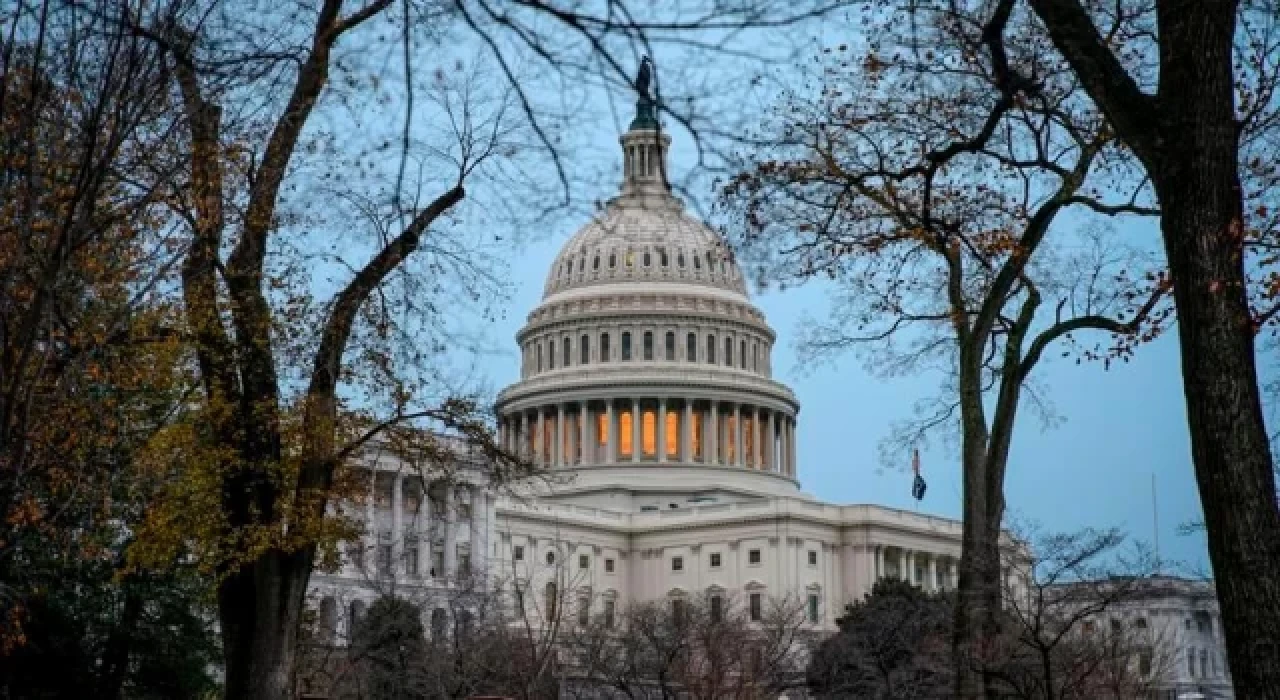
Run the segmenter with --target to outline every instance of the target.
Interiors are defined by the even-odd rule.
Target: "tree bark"
[[[224,579],[217,590],[223,646],[227,667],[224,697],[251,700],[285,700],[292,696],[292,673],[295,666],[297,630],[313,560],[313,547],[293,552],[272,550]]]
[[[1277,504],[1274,465],[1264,422],[1255,360],[1254,327],[1245,288],[1243,195],[1239,178],[1239,126],[1235,114],[1233,56],[1237,3],[1230,0],[1161,0],[1157,4],[1160,59],[1159,92],[1153,97],[1141,92],[1100,39],[1078,0],[1030,0],[1053,39],[1120,136],[1146,165],[1163,210],[1161,229],[1176,301],[1183,381],[1194,464],[1222,616],[1233,683],[1239,698],[1280,698],[1280,510]]]

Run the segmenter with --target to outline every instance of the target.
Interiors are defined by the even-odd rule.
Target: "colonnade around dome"
[[[535,464],[549,468],[627,464],[677,464],[734,467],[764,471],[795,477],[795,417],[790,413],[751,404],[708,399],[637,398],[590,400],[565,403],[506,413],[500,420],[501,439],[505,448],[533,460]]]

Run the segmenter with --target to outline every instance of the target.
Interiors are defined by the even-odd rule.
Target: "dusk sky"
[[[1198,569],[1208,565],[1203,536],[1178,534],[1179,526],[1201,517],[1190,458],[1175,335],[1171,333],[1142,349],[1132,362],[1115,364],[1107,371],[1099,364],[1080,364],[1051,351],[1036,372],[1061,421],[1046,429],[1030,410],[1022,410],[1013,446],[1006,489],[1009,517],[1037,524],[1047,531],[1068,531],[1088,526],[1122,528],[1135,539],[1151,543],[1155,529],[1151,477],[1156,476],[1160,555]],[[828,503],[873,503],[912,510],[908,453],[893,465],[881,464],[878,446],[896,420],[909,416],[914,403],[939,389],[936,375],[884,380],[866,371],[860,358],[850,353],[825,364],[802,367],[797,363],[795,337],[806,314],[820,316],[829,304],[826,291],[815,285],[753,295],[779,337],[774,361],[775,377],[791,386],[801,402],[798,433],[799,472],[802,489]],[[566,218],[543,235],[529,235],[508,259],[513,298],[506,317],[489,328],[496,354],[481,359],[480,372],[497,388],[516,380],[519,360],[513,336],[540,299],[547,270],[560,247],[587,218],[585,214]],[[936,442],[922,454],[922,471],[930,486],[919,511],[959,517],[961,497],[957,449]],[[590,198],[612,196],[622,155],[616,149],[616,127],[605,123],[595,143],[581,152],[593,155],[594,167],[609,173]],[[673,171],[677,182],[688,166],[691,138],[676,131],[672,147]]]

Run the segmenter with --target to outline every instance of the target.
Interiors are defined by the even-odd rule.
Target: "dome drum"
[[[718,399],[647,397],[639,398],[607,398],[561,402],[505,412],[500,421],[500,437],[506,449],[525,456],[538,465],[550,469],[642,464],[734,467],[795,477],[795,412]]]

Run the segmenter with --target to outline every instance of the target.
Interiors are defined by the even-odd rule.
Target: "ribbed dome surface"
[[[551,269],[544,288],[544,299],[565,290],[624,282],[674,282],[707,286],[747,295],[744,279],[721,237],[711,228],[684,212],[678,200],[669,196],[661,198],[617,198],[564,244]]]

